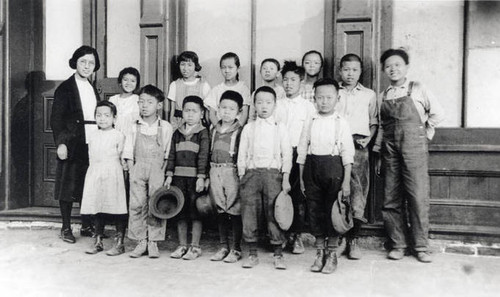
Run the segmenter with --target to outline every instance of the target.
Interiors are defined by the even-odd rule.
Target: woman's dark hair
[[[177,66],[179,67],[181,62],[193,62],[195,65],[195,71],[199,72],[202,68],[200,64],[199,65],[199,60],[198,56],[195,52],[191,51],[184,51],[178,56],[177,61]]]
[[[106,106],[110,108],[114,117],[115,116],[117,115],[117,109],[115,105],[111,102],[107,100],[101,100],[103,101],[99,101],[96,105],[96,107],[94,115],[95,117],[96,112],[98,107]]]
[[[268,86],[262,86],[257,89],[254,94],[254,104],[257,97],[257,94],[263,92],[269,93],[273,95],[275,103],[276,101],[276,97],[277,97],[276,93],[273,88],[272,88]]]
[[[350,53],[343,56],[340,61],[340,66],[342,69],[344,61],[345,62],[359,62],[361,67],[361,71],[363,68],[363,63],[361,59],[358,55],[351,53]]]
[[[294,61],[285,61],[281,73],[283,77],[284,77],[287,72],[292,72],[300,76],[300,79],[303,80],[305,76],[305,70],[302,66],[298,66],[296,62]]]
[[[321,86],[324,86],[329,85],[334,86],[337,91],[339,90],[339,85],[334,79],[330,78],[323,78],[319,79],[314,83],[313,88],[314,90]]]
[[[163,102],[165,98],[164,95],[164,93],[158,88],[150,84],[141,88],[139,92],[139,96],[141,94],[147,94],[151,96],[156,98],[158,101],[159,102]]]
[[[240,60],[237,54],[236,54],[232,52],[226,52],[220,59],[219,66],[221,66],[223,60],[224,60],[228,59],[233,58],[235,62],[235,64],[239,69],[240,65]],[[236,78],[237,81],[239,81],[239,73],[237,73]]]
[[[321,66],[320,70],[323,66],[324,62],[322,54],[318,51],[314,50],[311,50],[307,52],[303,55],[301,65],[303,66],[305,58],[309,55],[312,54],[317,54],[320,58],[321,62]]]
[[[382,55],[380,59],[381,64],[384,65],[385,62],[389,57],[394,56],[399,56],[404,60],[405,64],[409,65],[409,56],[407,52],[405,50],[401,49],[387,49]]]
[[[118,78],[118,83],[121,84],[123,78],[126,74],[130,74],[136,77],[137,82],[135,91],[137,91],[139,89],[140,83],[140,74],[138,70],[136,68],[132,67],[126,67],[120,71]]]
[[[98,71],[100,67],[100,63],[99,56],[96,50],[96,49],[86,45],[84,45],[75,50],[75,51],[69,61],[69,65],[71,69],[76,69],[77,60],[81,57],[86,55],[89,54],[93,54],[95,59],[95,63],[94,72]]]
[[[281,67],[279,61],[275,60],[277,59],[271,58],[268,58],[264,59],[261,63],[260,69],[261,67],[261,70],[263,66],[266,62],[270,62],[275,64],[277,68],[278,71],[280,71]]]
[[[229,91],[225,91],[221,96],[220,102],[222,102],[222,100],[230,100],[236,103],[238,103],[237,104],[240,110],[243,106],[243,98],[240,93],[236,92],[237,91],[227,90]]]

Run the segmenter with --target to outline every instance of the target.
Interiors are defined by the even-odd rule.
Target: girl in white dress
[[[128,135],[131,131],[133,124],[140,118],[139,111],[138,100],[139,98],[137,94],[133,94],[139,89],[140,83],[140,73],[136,68],[128,67],[121,70],[118,77],[118,82],[121,88],[121,93],[110,97],[109,101],[115,105],[117,109],[117,117],[115,125],[116,130],[121,131],[124,135]]]
[[[81,209],[81,214],[86,214],[93,215],[96,231],[96,238],[94,243],[86,253],[91,254],[95,254],[103,250],[103,244],[102,240],[103,236],[105,221],[112,220],[116,223],[117,233],[116,245],[106,253],[112,256],[124,253],[124,247],[123,243],[126,225],[127,208],[123,172],[123,163],[121,158],[125,137],[120,131],[114,129],[114,125],[117,113],[116,106],[112,103],[108,101],[102,101],[96,104],[95,114],[96,122],[99,129],[90,135],[88,142],[89,152],[89,167],[86,174]]]

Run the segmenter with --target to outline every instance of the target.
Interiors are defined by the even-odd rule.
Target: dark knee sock
[[[218,214],[217,219],[219,233],[220,239],[220,244],[229,249],[228,234],[229,236],[229,218],[227,214],[225,213],[220,213],[222,214]]]
[[[95,215],[94,214],[93,218],[96,234],[96,235],[101,236],[103,236],[104,232],[105,222],[105,216],[102,214],[99,213]]]
[[[124,238],[126,229],[128,221],[128,216],[126,215],[116,215],[115,218],[115,224],[116,228],[117,236],[120,236],[123,241]]]
[[[82,228],[92,227],[90,226],[92,226],[92,216],[90,215],[81,215]]]
[[[252,255],[257,256],[257,242],[250,242],[252,243],[248,243],[249,249],[249,254]]]
[[[361,220],[354,218],[353,221],[353,227],[352,229],[348,231],[347,238],[357,238],[359,234],[361,227],[363,223]]]
[[[283,249],[281,244],[277,244],[279,245],[273,245],[274,251],[274,256],[279,256],[283,255]]]
[[[231,222],[233,235],[233,249],[241,252],[242,229],[242,220],[241,216],[230,215]]]
[[[64,201],[60,200],[59,202],[62,219],[62,229],[72,228],[71,227],[71,220],[72,202]]]

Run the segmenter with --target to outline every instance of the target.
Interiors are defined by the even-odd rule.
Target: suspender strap
[[[411,97],[412,90],[414,85],[414,83],[415,82],[411,81],[409,83],[408,90],[408,94],[407,92],[408,97]]]
[[[336,116],[335,121],[335,133],[334,131],[335,139],[335,144],[333,152],[333,155],[335,155],[335,148],[337,148],[339,156],[341,151],[341,150],[339,138],[340,134],[340,121],[338,116]]]
[[[233,157],[235,153],[235,148],[236,140],[238,133],[238,129],[234,131],[233,131],[231,135],[230,146],[229,153],[231,157]]]

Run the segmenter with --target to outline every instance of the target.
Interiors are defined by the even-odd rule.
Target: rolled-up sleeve
[[[372,95],[369,101],[369,127],[378,125],[379,121],[378,114],[378,106],[375,92],[372,92]]]
[[[425,88],[420,84],[416,85],[420,87],[420,90],[427,119],[425,123],[426,125],[426,135],[429,140],[433,140],[432,139],[435,133],[435,127],[439,125],[445,118],[445,114],[444,110],[439,102],[435,96],[430,91]]]
[[[238,156],[237,160],[238,174],[240,176],[244,175],[247,167],[246,161],[247,159],[248,147],[249,141],[248,137],[249,137],[248,132],[250,125],[252,125],[255,123],[248,123],[243,129],[241,135],[240,142],[238,150]]]
[[[339,136],[341,144],[340,149],[340,157],[341,155],[343,166],[354,163],[354,158],[355,150],[353,141],[352,137],[348,123],[344,119],[340,119],[339,122],[340,127],[340,131]]]
[[[131,130],[131,132],[126,135],[125,136],[125,142],[123,148],[122,159],[134,160],[134,145],[137,131],[137,127],[134,123],[134,125]]]
[[[381,114],[380,115],[380,110],[382,103],[383,98],[383,94],[382,92],[379,96],[379,98],[377,101],[377,108],[376,106],[378,113],[378,129],[377,134],[373,148],[373,151],[377,153],[381,152],[380,151],[381,145],[382,147],[383,133],[384,133],[382,123],[380,118]]]
[[[308,151],[310,140],[310,134],[312,122],[312,118],[311,118],[304,123],[299,142],[297,149],[297,154],[298,154],[296,162],[299,164],[305,164],[306,159]]]

